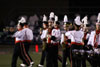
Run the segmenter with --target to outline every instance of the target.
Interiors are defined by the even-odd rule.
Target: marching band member
[[[84,32],[80,30],[81,28],[81,24],[82,24],[80,20],[80,16],[77,16],[74,21],[75,21],[74,25],[75,27],[75,31],[74,31],[70,34],[72,35],[71,40],[71,49],[72,53],[73,53],[73,52],[75,49],[79,50],[83,48],[84,43],[83,42]],[[82,59],[76,59],[78,58],[74,57],[74,54],[72,54],[72,62],[72,67],[81,67]]]
[[[54,26],[55,16],[54,12],[51,12],[49,17],[48,24],[48,28],[51,28],[51,30]]]
[[[63,57],[62,61],[63,59],[62,63],[62,67],[66,67],[67,61],[66,61],[68,57],[70,61],[70,46],[71,40],[70,40],[68,35],[67,34],[69,31],[69,27],[71,27],[71,23],[69,22],[68,21],[67,17],[66,16],[68,15],[65,15],[64,18],[64,28],[65,32],[61,35],[61,42],[63,50]],[[69,43],[69,41],[70,41],[70,42]]]
[[[92,48],[93,50],[93,47],[95,52],[95,48],[99,49],[100,47],[100,13],[99,13],[97,18],[96,29],[95,31],[92,31],[88,42],[88,46]],[[100,61],[98,59],[100,58],[96,59],[98,58],[94,58],[92,61],[92,65],[93,67],[97,67],[100,66]],[[97,51],[96,50],[96,52],[97,52]]]
[[[48,27],[47,17],[44,15],[43,20],[43,30],[41,34],[41,38],[43,42],[42,43],[42,54],[40,62],[40,64],[38,64],[38,67],[43,67],[46,55],[46,48],[47,44],[46,46],[47,42],[46,43],[47,39]]]
[[[99,36],[100,24],[100,20],[99,16],[100,18],[100,14],[99,12],[97,20],[99,21],[96,23],[96,31],[92,31],[89,39],[88,44],[90,46],[94,46],[92,47],[98,48],[99,46]],[[99,18],[99,19],[98,20],[98,18]]]
[[[25,34],[23,42],[24,43],[26,52],[29,57],[30,63],[32,65],[35,63],[33,61],[29,54],[29,49],[33,39],[33,33],[31,29],[29,29],[28,24],[29,23],[23,23],[24,27],[23,25],[23,31],[25,31]],[[23,64],[20,65],[23,66]]]
[[[51,41],[49,42],[52,42],[48,44],[47,52],[47,56],[46,61],[47,59],[46,67],[58,67],[58,60],[57,62],[58,56],[58,46],[60,38],[60,30],[58,26],[60,24],[57,22],[55,22],[54,29],[52,29],[51,34],[51,40],[50,38]]]
[[[33,65],[34,63],[28,52],[29,52],[29,48],[33,39],[33,33],[31,29],[29,29],[28,24],[26,21],[26,20],[23,16],[19,22],[23,24],[24,26],[23,25],[23,30],[22,30],[25,34],[24,38],[23,36],[23,41],[25,48],[24,48],[26,52],[26,53],[28,56],[27,55],[29,62],[30,60],[30,64]],[[25,62],[21,63],[23,64],[19,64],[23,67],[25,66]]]
[[[87,45],[88,40],[89,40],[90,35],[89,31],[90,33],[89,29],[88,18],[86,15],[82,20],[83,24],[84,24],[83,28],[84,34],[84,39],[83,37],[84,44],[83,48],[85,51],[88,50]],[[86,67],[86,55],[85,53],[82,61],[82,67]],[[88,58],[87,60],[90,62],[90,60]]]
[[[25,61],[25,64],[29,67],[31,67],[28,57],[28,54],[27,56],[25,49],[24,51],[25,48],[23,47],[25,47],[23,43],[23,38],[25,35],[26,34],[22,31],[23,27],[23,24],[22,23],[18,23],[17,27],[18,31],[12,36],[15,37],[15,43],[16,45],[15,46],[13,55],[12,60],[12,67],[16,67],[18,57],[20,57],[20,60],[21,58],[24,63]]]

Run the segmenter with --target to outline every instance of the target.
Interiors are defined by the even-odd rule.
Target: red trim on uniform
[[[25,40],[22,42],[31,42],[33,40]]]
[[[21,31],[23,29],[18,29],[18,31]]]
[[[100,30],[96,30],[96,34],[97,36],[100,32]]]
[[[96,41],[96,35],[100,34],[100,30],[96,30],[96,33],[94,39],[94,46],[96,49],[98,45]]]
[[[94,46],[96,49],[97,45],[96,40],[96,35],[95,33],[94,42]]]
[[[26,58],[25,57],[23,53],[22,43],[21,45],[20,43],[21,53],[21,54],[27,63],[27,64],[31,65],[30,64]]]
[[[24,50],[23,50],[25,55],[29,61],[30,63],[31,61],[28,55],[27,54],[25,49],[24,44],[22,45]]]
[[[79,45],[83,45],[83,43],[81,43],[71,42],[71,44]]]
[[[18,43],[23,42],[20,40],[16,41],[16,37],[15,40],[15,44]]]
[[[95,48],[97,48],[98,44],[97,45],[97,41],[94,45]]]
[[[100,30],[96,30],[96,33],[94,39],[94,46],[96,49],[98,45],[96,41],[96,35],[100,34]]]
[[[84,33],[84,38],[82,39],[86,40],[87,33]]]
[[[57,30],[60,28],[55,28]]]
[[[23,42],[19,40],[20,41],[15,41],[15,45],[17,43]]]

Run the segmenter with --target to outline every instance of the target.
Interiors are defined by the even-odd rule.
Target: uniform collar
[[[23,29],[18,29],[18,31],[21,31]]]
[[[57,30],[60,28],[55,28]]]

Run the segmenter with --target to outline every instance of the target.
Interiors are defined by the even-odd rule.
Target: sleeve
[[[42,33],[40,37],[42,40],[43,38],[43,30]]]
[[[69,37],[67,36],[70,36],[70,32],[66,32],[65,35],[65,36]]]
[[[82,40],[84,36],[84,32],[82,30]]]
[[[52,32],[52,36],[55,36],[55,30],[53,28]]]
[[[61,37],[61,45],[64,41],[64,34],[62,34]]]
[[[58,39],[60,42],[61,37],[61,33],[59,29],[58,32],[56,35],[58,35],[57,37],[57,41]]]
[[[71,42],[75,42],[74,36],[72,34],[70,35],[71,39]]]
[[[90,35],[89,32],[86,37],[86,39],[89,39]]]
[[[26,33],[28,40],[33,40],[33,34],[32,30],[28,29],[30,30],[26,30]]]
[[[20,38],[25,35],[25,31],[21,30],[23,31],[18,31],[12,36],[15,37]]]
[[[74,32],[76,31],[71,31],[70,34],[71,42],[75,42],[74,36]]]
[[[41,39],[42,39],[46,38],[48,30],[44,31],[42,31]]]

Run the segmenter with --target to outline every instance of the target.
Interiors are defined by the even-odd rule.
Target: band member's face
[[[96,29],[99,30],[100,30],[100,24],[96,24]]]
[[[52,22],[49,22],[48,25],[51,26],[52,26]]]
[[[18,24],[17,27],[18,30],[22,29],[21,25]]]
[[[65,28],[64,26],[64,30],[67,30],[66,26]]]
[[[43,28],[47,28],[47,25],[43,23]]]
[[[58,28],[58,25],[54,25],[54,28]]]
[[[65,25],[63,26],[65,31],[66,30],[69,28]]]

